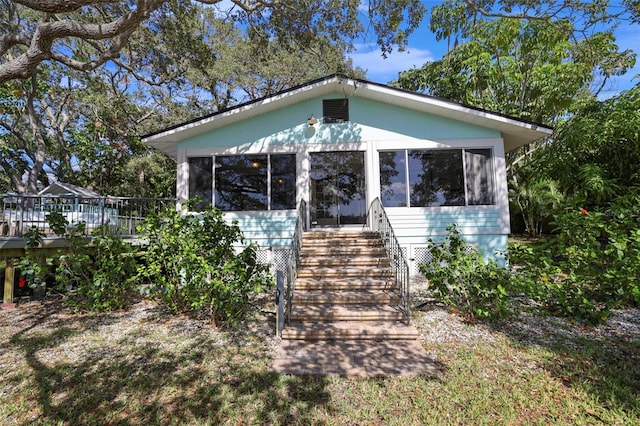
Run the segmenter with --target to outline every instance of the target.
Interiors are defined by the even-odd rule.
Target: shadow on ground
[[[538,318],[526,317],[509,321],[503,321],[492,324],[500,332],[505,334],[516,345],[526,348],[544,348],[555,354],[548,358],[542,367],[566,386],[587,393],[604,408],[614,412],[618,410],[629,413],[640,413],[640,336],[627,330],[637,328],[638,319],[631,309],[631,313],[620,312],[605,325],[593,327],[557,318]]]
[[[17,420],[19,424],[217,424],[225,423],[238,424],[323,424],[313,413],[319,407],[325,414],[332,411],[324,377],[284,376],[269,371],[270,356],[261,339],[249,334],[233,344],[226,343],[217,332],[210,330],[181,330],[175,335],[161,335],[145,329],[145,324],[112,340],[101,342],[99,335],[117,324],[116,319],[105,315],[95,319],[61,318],[51,323],[53,327],[37,328],[39,323],[47,319],[43,317],[15,333],[5,347],[6,351],[19,352],[28,366],[26,372],[9,377],[8,389],[19,387],[29,381],[19,398],[30,407],[29,413],[21,413]],[[50,359],[47,354],[57,353],[64,354],[69,351],[80,355],[61,355],[59,359]],[[82,351],[71,350],[75,345],[85,345]],[[168,338],[172,344],[165,344]]]

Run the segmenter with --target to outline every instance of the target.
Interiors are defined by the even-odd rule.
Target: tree
[[[609,9],[607,0],[585,3],[573,2],[518,1],[503,3],[499,6],[494,2],[480,2],[472,0],[450,0],[432,9],[431,28],[438,38],[452,41],[453,46],[441,60],[428,63],[421,68],[401,73],[397,84],[406,89],[417,90],[523,119],[548,125],[560,123],[583,105],[592,102],[611,76],[623,74],[635,64],[636,54],[630,50],[620,51],[616,44],[613,29],[621,21],[638,16],[631,6],[619,13]],[[557,182],[543,178],[547,164],[536,159],[549,146],[549,141],[541,141],[507,155],[507,169],[513,203],[520,206],[529,232],[536,233],[547,211],[545,207],[558,199]]]
[[[240,102],[261,97],[319,76],[339,71],[353,72],[345,54],[353,39],[363,31],[356,2],[342,1],[243,2],[234,0],[234,7],[227,11],[201,5],[218,1],[124,2],[90,0],[33,2],[5,0],[0,38],[0,89],[3,95],[0,108],[1,167],[10,178],[13,189],[22,193],[35,193],[39,184],[47,185],[49,176],[117,195],[112,190],[130,191],[142,179],[150,179],[149,173],[141,173],[140,164],[159,160],[140,144],[138,136],[160,127],[226,108]],[[403,45],[406,34],[414,28],[423,10],[418,0],[399,0],[392,2],[371,2],[368,16],[378,27],[380,45],[387,51],[396,44]],[[123,32],[105,32],[101,38],[93,38],[90,30],[98,24],[108,28],[116,21]],[[150,194],[166,185],[149,182],[145,190]],[[414,18],[403,28],[404,11]],[[53,30],[72,26],[75,32]],[[33,47],[49,51],[34,55]]]
[[[527,21],[503,18],[495,20],[478,22],[473,28],[468,29],[469,40],[454,47],[441,60],[428,63],[421,68],[407,71],[400,75],[398,84],[406,89],[425,91],[435,95],[520,118],[546,124],[551,124],[569,112],[574,106],[595,96],[610,76],[622,74],[635,64],[635,53],[628,51],[619,52],[612,33],[597,33],[582,40],[573,39],[573,26],[565,21],[550,26],[546,21]],[[592,90],[588,86],[595,81],[595,74],[599,74],[602,78]]]
[[[552,145],[547,150],[543,159],[549,166],[550,176],[559,181],[562,189],[570,195],[584,200],[585,207],[606,206],[616,198],[631,192],[635,188],[640,188],[640,83],[633,88],[605,101],[593,101],[583,107],[558,128]]]
[[[126,2],[113,0],[1,0],[6,19],[0,34],[0,84],[16,79],[27,79],[42,62],[53,61],[78,71],[90,71],[118,58],[132,35],[143,22],[172,3],[165,0],[131,0]],[[359,3],[347,0],[302,0],[288,1],[230,0],[234,7],[226,14],[229,20],[241,19],[254,25],[264,24],[275,34],[295,34],[300,38],[312,38],[313,34],[323,33],[336,40],[344,36],[352,37],[362,33],[363,29],[358,18]],[[392,1],[372,0],[369,4],[368,15],[383,51],[388,51],[396,45],[406,43],[406,37],[420,22],[424,9],[419,0],[396,0]],[[198,0],[201,4],[218,5],[222,0]],[[404,21],[408,24],[401,28]]]
[[[113,187],[113,181],[105,182],[106,175],[115,178],[129,156],[143,155],[149,150],[140,143],[137,135],[141,124],[152,110],[134,101],[135,92],[117,83],[118,74],[104,74],[73,72],[55,64],[45,64],[30,80],[10,82],[11,92],[16,94],[0,116],[0,136],[2,140],[0,166],[11,181],[13,189],[21,193],[35,193],[40,185],[48,185],[49,176],[54,175],[57,179],[99,190]]]

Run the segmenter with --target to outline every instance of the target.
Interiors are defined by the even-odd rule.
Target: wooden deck
[[[14,284],[16,269],[16,264],[19,259],[25,255],[26,241],[23,237],[12,237],[0,236],[0,261],[4,261],[5,265],[3,299],[0,308],[6,309],[15,307],[14,300]],[[63,237],[44,237],[39,248],[34,249],[45,255],[53,254],[68,247],[68,239]],[[144,237],[138,236],[120,236],[123,240],[132,245],[144,245],[145,241]],[[89,244],[94,237],[85,236],[84,238]]]

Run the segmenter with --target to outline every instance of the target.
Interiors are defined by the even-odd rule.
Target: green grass
[[[430,344],[427,349],[443,367],[443,373],[433,377],[391,378],[295,377],[269,372],[270,356],[269,341],[247,332],[220,333],[207,323],[166,317],[159,311],[136,317],[125,313],[81,315],[62,313],[54,308],[29,308],[28,313],[0,312],[0,424],[62,425],[67,424],[170,424],[383,425],[411,425],[434,424],[455,425],[640,424],[640,343],[611,339],[591,340],[558,338],[545,345],[519,343],[518,337],[496,332],[494,341],[473,340],[462,343]],[[24,315],[24,321],[7,320],[12,315]]]

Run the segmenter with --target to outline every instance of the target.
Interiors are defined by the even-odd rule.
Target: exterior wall
[[[385,150],[443,148],[491,148],[494,156],[494,177],[497,205],[491,206],[406,208],[386,208],[387,212],[401,244],[406,248],[408,257],[418,262],[429,238],[439,239],[446,235],[445,228],[453,223],[457,224],[466,240],[475,245],[487,256],[493,256],[495,249],[505,249],[509,226],[508,201],[503,140],[497,131],[355,97],[349,97],[350,122],[337,124],[318,124],[312,127],[306,124],[308,116],[322,117],[322,99],[343,97],[342,92],[299,103],[262,116],[255,116],[238,125],[224,127],[183,141],[178,144],[178,199],[188,198],[188,158],[194,156],[270,153],[296,153],[298,175],[296,195],[296,206],[302,199],[309,200],[309,152],[350,150],[365,151],[365,164],[367,205],[380,195],[378,151]],[[285,248],[289,245],[295,225],[296,210],[229,213],[225,214],[229,221],[237,219],[247,239],[256,241],[263,247]]]
[[[271,247],[287,247],[290,245],[297,219],[296,210],[282,210],[284,211],[260,212],[231,212],[225,213],[225,220],[230,223],[236,221],[242,230],[244,235],[245,239],[257,242],[262,248]]]

